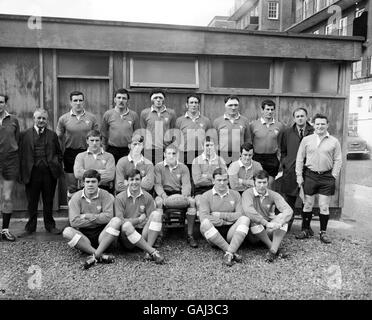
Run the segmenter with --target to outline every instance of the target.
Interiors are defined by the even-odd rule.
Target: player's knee
[[[200,224],[200,230],[202,234],[203,234],[213,227],[213,224],[207,219],[203,219]]]
[[[127,221],[126,222],[125,221],[121,227],[121,231],[125,233],[127,235],[133,233],[135,230],[131,222]]]
[[[155,200],[155,204],[156,208],[162,209],[163,207],[163,199],[160,197],[156,197]]]
[[[190,197],[188,197],[188,201],[189,205],[191,208],[195,208],[196,206],[196,202],[194,198]]]
[[[243,225],[248,226],[250,225],[250,221],[249,217],[245,216],[241,216],[240,218],[239,216],[238,223],[238,224],[242,224]]]
[[[67,227],[63,230],[62,234],[63,238],[70,240],[73,238],[76,232],[72,227]]]
[[[122,223],[121,219],[117,217],[114,217],[110,220],[109,225],[110,226],[114,228],[119,230],[122,224]]]
[[[320,214],[327,215],[329,215],[329,209],[328,205],[320,204],[319,206]]]
[[[304,212],[311,212],[313,208],[313,203],[311,202],[305,201],[303,209]]]
[[[150,214],[149,219],[151,221],[161,222],[162,220],[162,216],[163,214],[159,211],[156,210],[154,211]]]

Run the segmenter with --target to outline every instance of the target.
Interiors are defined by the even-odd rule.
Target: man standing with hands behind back
[[[37,223],[37,214],[40,192],[42,196],[44,221],[45,229],[49,232],[55,234],[60,234],[61,230],[57,229],[52,215],[54,194],[56,188],[57,180],[62,173],[62,154],[56,133],[47,128],[48,115],[46,110],[42,109],[36,109],[34,113],[34,126],[21,133],[20,144],[20,169],[21,182],[25,184],[28,207],[29,219],[25,227],[26,233],[30,234],[36,231]]]
[[[341,169],[342,161],[341,147],[339,141],[334,137],[329,134],[327,130],[329,125],[327,116],[321,114],[317,114],[313,117],[315,133],[302,139],[297,155],[296,162],[296,168],[297,182],[300,187],[303,183],[305,198],[303,212],[303,230],[295,237],[298,239],[304,239],[310,236],[309,232],[315,195],[319,194],[319,205],[320,211],[319,215],[320,225],[320,240],[324,243],[332,243],[326,232],[329,215],[329,206],[331,197],[335,192],[335,181]]]

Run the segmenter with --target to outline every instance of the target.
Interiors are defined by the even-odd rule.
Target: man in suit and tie
[[[298,107],[293,112],[294,124],[290,127],[286,129],[281,137],[280,147],[281,153],[281,168],[283,172],[283,175],[281,183],[281,190],[287,202],[295,213],[295,206],[298,194],[299,194],[299,188],[296,181],[295,164],[296,166],[296,158],[300,143],[303,137],[313,134],[314,130],[313,126],[307,121],[308,114],[306,109],[302,107]],[[294,218],[295,214],[294,214],[288,224],[288,231],[290,231]]]
[[[38,202],[41,192],[43,204],[43,212],[45,229],[49,232],[55,234],[60,234],[61,230],[57,229],[52,214],[53,202],[57,181],[62,172],[62,154],[56,133],[47,128],[48,115],[46,110],[42,109],[36,109],[33,115],[34,119],[34,126],[21,133],[20,144],[20,172],[21,182],[25,184],[26,196],[27,195],[29,219],[25,227],[26,233],[30,234],[36,231]]]

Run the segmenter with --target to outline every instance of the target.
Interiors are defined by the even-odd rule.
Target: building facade
[[[234,5],[230,11],[230,15],[224,17],[218,16],[214,17],[208,25],[210,27],[217,27],[232,28],[244,30],[276,31],[283,31],[294,23],[293,19],[294,15],[294,0],[235,0]]]
[[[296,10],[295,23],[285,31],[293,32],[308,33],[323,35],[352,36],[361,36],[365,38],[362,48],[362,56],[360,60],[353,63],[352,68],[349,103],[350,123],[350,127],[351,135],[357,135],[366,140],[370,150],[372,147],[372,130],[370,129],[372,125],[372,17],[372,0],[357,1],[345,0],[296,0]]]

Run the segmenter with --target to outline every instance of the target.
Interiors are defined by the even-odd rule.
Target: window
[[[309,13],[309,0],[303,0],[302,11],[303,9],[303,19],[306,19],[308,17]]]
[[[179,57],[146,57],[142,57],[132,57],[130,60],[130,86],[145,87],[162,87],[185,88],[199,88],[198,63],[197,58]]]
[[[226,88],[245,88],[266,89],[270,89],[270,75],[271,61],[265,60],[261,61],[257,60],[237,59],[213,59],[211,63],[211,87]]]
[[[268,19],[278,19],[279,13],[279,3],[277,2],[268,2]]]
[[[353,73],[352,77],[353,79],[357,79],[361,78],[362,72],[362,61],[360,60],[361,61],[354,62],[353,65]]]
[[[325,35],[331,35],[333,30],[333,24],[328,24],[330,25],[326,25],[325,30]]]
[[[314,7],[315,13],[319,11],[320,9],[320,5],[319,7],[320,3],[319,4],[320,0],[314,0]]]
[[[82,77],[108,77],[109,73],[109,54],[107,53],[78,52],[73,51],[62,51],[58,53],[58,77],[75,77],[77,78]]]
[[[338,92],[338,84],[339,64],[328,62],[319,62],[311,61],[313,62],[301,61],[286,61],[284,64],[282,83],[283,85],[282,89],[283,93],[316,93],[333,94]]]
[[[312,33],[315,34],[320,34],[320,30],[318,30],[320,29],[316,30]]]
[[[251,10],[250,15],[251,16],[258,16],[258,6],[257,6]]]
[[[362,103],[363,97],[361,96],[360,95],[357,99],[357,108],[362,108]]]
[[[345,17],[339,20],[339,35],[344,36],[348,35],[347,34],[347,17]]]
[[[348,122],[348,136],[357,136],[358,120],[358,113],[349,113]]]
[[[369,96],[368,105],[368,112],[371,113],[372,113],[372,96]]]

